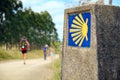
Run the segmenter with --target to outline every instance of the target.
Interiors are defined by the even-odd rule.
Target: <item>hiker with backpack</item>
[[[48,45],[46,44],[43,48],[44,56],[44,60],[46,60],[47,56],[47,51]]]
[[[23,36],[20,41],[20,50],[21,50],[24,63],[25,64],[26,64],[25,59],[26,61],[26,54],[28,50],[30,47],[30,45],[26,37],[24,36]]]

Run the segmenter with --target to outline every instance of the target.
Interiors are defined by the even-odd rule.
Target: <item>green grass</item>
[[[28,59],[39,58],[43,57],[43,51],[41,50],[31,50],[33,51],[28,51],[27,56]]]
[[[54,48],[56,49],[55,53],[59,54],[60,59],[59,57],[59,59],[55,59],[54,62],[52,62],[50,66],[51,70],[53,70],[54,74],[52,78],[50,79],[53,80],[61,80],[61,63],[62,53],[62,49],[60,45],[58,48]]]
[[[7,50],[3,49],[0,48],[0,61],[3,60],[7,60],[18,59],[22,59],[22,54],[20,50],[16,49]],[[41,50],[30,50],[32,51],[28,51],[27,54],[27,59],[31,59],[44,57],[43,56],[43,51]]]
[[[5,51],[1,49],[0,50],[0,61],[3,60],[4,60],[15,59]]]
[[[55,60],[55,61],[51,63],[50,68],[54,71],[54,75],[51,80],[60,80],[61,67],[61,61],[62,60],[59,59]]]

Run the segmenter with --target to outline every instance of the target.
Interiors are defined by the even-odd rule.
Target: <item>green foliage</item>
[[[58,37],[57,30],[56,30],[54,22],[53,23],[52,18],[48,11],[44,11],[39,13],[37,13],[33,11],[29,8],[30,9],[23,9],[22,6],[22,2],[18,0],[0,0],[0,45],[1,45],[5,44],[7,48],[8,47],[14,45],[19,44],[19,41],[20,39],[23,35],[27,37],[29,41],[32,46],[37,46],[39,48],[48,43],[49,47],[51,42],[54,42],[58,40]]]
[[[54,72],[54,75],[52,79],[50,80],[62,80],[60,79],[61,67],[61,62],[59,58],[58,60],[57,60],[52,63],[51,64],[51,68]]]
[[[57,41],[53,43],[55,47],[55,52],[59,54],[61,53],[62,47],[62,43],[59,41]]]
[[[5,51],[1,49],[0,50],[0,60],[5,60],[12,59],[14,58]]]
[[[60,80],[60,63],[56,63],[56,71],[54,77],[55,80]]]
[[[7,45],[9,41],[9,43],[11,43],[10,39],[11,41],[11,35],[14,33],[10,32],[14,29],[11,25],[12,21],[11,23],[12,18],[16,15],[17,11],[21,10],[22,8],[22,2],[18,0],[0,0],[0,44],[6,43]]]
[[[17,14],[17,10],[18,12],[22,7],[22,2],[19,0],[0,0],[0,23],[1,23],[7,22],[8,23],[15,14],[16,12]]]

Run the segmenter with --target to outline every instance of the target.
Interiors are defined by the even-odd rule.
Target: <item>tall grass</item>
[[[0,62],[1,60],[5,60],[18,59],[22,59],[22,54],[20,50],[16,48],[15,50],[15,48],[13,49],[7,50],[0,48]],[[39,58],[43,57],[43,51],[41,50],[30,50],[32,51],[28,51],[27,54],[27,59]]]
[[[28,51],[27,56],[28,59],[39,58],[43,57],[43,50],[30,50],[32,51]]]
[[[56,52],[59,56],[59,58],[54,60],[54,62],[52,62],[50,66],[53,71],[54,71],[54,75],[51,80],[61,80],[61,66],[62,52],[62,48],[61,43],[56,43],[57,45],[55,49],[55,54]]]
[[[50,68],[53,70],[54,74],[54,75],[51,80],[60,80],[61,67],[61,59],[57,59],[57,61],[55,58],[55,61],[51,63]]]
[[[5,51],[1,49],[0,50],[0,61],[3,60],[7,60],[12,59],[14,58]]]

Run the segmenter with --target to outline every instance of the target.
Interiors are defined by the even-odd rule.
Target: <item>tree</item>
[[[4,21],[8,21],[12,19],[11,18],[15,15],[13,14],[16,14],[18,10],[22,9],[22,2],[18,0],[0,0],[0,23],[1,25]]]
[[[44,11],[40,13],[36,13],[34,12],[30,9],[25,9],[23,10],[18,12],[15,16],[12,22],[15,22],[12,24],[14,28],[14,30],[11,30],[16,34],[12,34],[14,35],[13,39],[14,37],[13,41],[14,39],[14,44],[16,43],[20,36],[21,38],[23,34],[24,35],[28,38],[32,45],[38,46],[40,47],[45,44],[51,45],[50,44],[50,43],[55,41],[58,40],[58,36],[57,31],[55,27],[55,24],[53,23],[51,15],[47,12],[49,11]]]
[[[21,8],[22,10],[22,2],[18,0],[0,0],[0,37],[3,39],[0,39],[0,43],[5,43],[8,47],[9,42],[12,42],[10,41],[11,39],[11,34],[12,36],[11,31],[13,29],[10,24],[13,23],[11,21],[13,17],[14,17],[18,10],[19,11]]]
[[[32,44],[38,47],[39,48],[45,44],[51,45],[49,44],[52,42],[54,42],[58,40],[58,36],[56,28],[51,16],[48,11],[44,11],[39,13],[34,12],[31,8],[27,9],[25,8],[24,10],[22,7],[22,2],[18,0],[1,0],[0,3],[0,44],[6,44],[7,48],[12,47],[12,45],[14,45],[18,44],[20,39],[23,35],[26,36],[31,43]],[[7,5],[4,3],[8,3]]]

